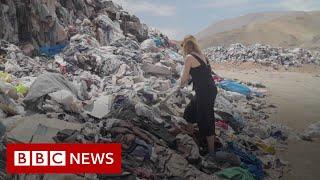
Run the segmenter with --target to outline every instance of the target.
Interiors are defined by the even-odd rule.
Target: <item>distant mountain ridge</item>
[[[272,12],[254,13],[234,18],[221,21],[213,24],[196,34],[201,46],[204,48],[212,46],[227,46],[234,43],[241,43],[247,45],[258,43],[265,44],[269,44],[273,46],[279,46],[288,48],[293,47],[301,47],[311,49],[320,49],[320,11],[303,12],[301,11],[286,11],[284,12]]]

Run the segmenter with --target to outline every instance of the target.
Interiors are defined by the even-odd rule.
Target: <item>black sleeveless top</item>
[[[199,56],[193,53],[191,54],[200,64],[200,66],[193,68],[190,69],[190,74],[192,78],[193,86],[193,87],[197,94],[198,93],[202,93],[202,95],[204,91],[211,90],[216,90],[215,82],[214,81],[212,77],[212,72],[211,67],[208,61],[207,60],[207,64],[203,62]]]

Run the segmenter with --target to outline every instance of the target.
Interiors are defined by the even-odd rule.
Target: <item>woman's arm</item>
[[[186,58],[183,72],[182,77],[181,75],[180,87],[182,87],[186,86],[186,85],[188,82],[190,76],[189,72],[190,73],[191,66],[192,62],[192,57],[188,55]]]

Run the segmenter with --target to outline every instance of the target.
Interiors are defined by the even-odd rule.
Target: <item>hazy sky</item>
[[[179,39],[188,34],[192,34],[198,32],[211,24],[220,20],[235,17],[249,13],[269,11],[289,11],[293,10],[300,11],[305,11],[320,10],[320,0],[113,0],[120,4],[128,11],[136,15],[145,23],[160,30],[166,34],[171,38],[175,39]]]

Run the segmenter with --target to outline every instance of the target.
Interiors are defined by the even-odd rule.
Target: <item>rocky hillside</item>
[[[320,11],[314,11],[312,12],[278,12],[258,13],[250,14],[235,18],[226,20],[214,24],[195,35],[198,37],[201,44],[204,48],[212,46],[220,46],[222,45],[227,46],[234,43],[241,43],[245,45],[251,45],[256,43],[269,44],[273,46],[290,47],[299,47],[311,49],[316,49],[320,48],[319,40],[320,32]]]

